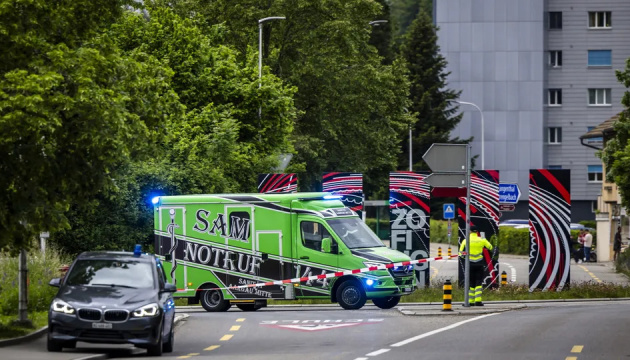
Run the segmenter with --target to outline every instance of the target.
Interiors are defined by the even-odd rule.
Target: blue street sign
[[[499,184],[499,203],[513,204],[517,204],[520,198],[521,194],[518,184],[507,183]]]
[[[454,204],[450,203],[448,203],[443,205],[443,215],[444,219],[454,219],[455,217],[455,208]]]

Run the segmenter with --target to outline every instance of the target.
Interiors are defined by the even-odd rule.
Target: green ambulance
[[[245,311],[253,311],[266,306],[269,299],[289,299],[322,298],[337,302],[345,309],[360,309],[369,298],[377,306],[384,309],[393,308],[399,301],[401,296],[412,293],[416,287],[413,265],[292,284],[232,289],[228,287],[324,274],[410,260],[408,256],[385,246],[354,211],[344,206],[337,196],[326,193],[296,193],[292,194],[245,194],[162,196],[154,198],[155,252],[163,261],[164,268],[178,288],[175,296],[188,298],[188,304],[200,304],[209,312],[227,311],[233,304]]]

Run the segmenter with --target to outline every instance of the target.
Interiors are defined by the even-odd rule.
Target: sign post
[[[464,306],[469,308],[469,294],[468,290],[470,286],[470,260],[469,256],[470,242],[470,187],[471,170],[470,165],[470,144],[440,144],[434,143],[423,156],[423,159],[434,173],[425,178],[425,182],[434,187],[466,187],[466,246],[465,273]]]

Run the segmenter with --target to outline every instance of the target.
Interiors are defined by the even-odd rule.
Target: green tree
[[[626,208],[630,208],[630,178],[628,175],[628,169],[630,169],[630,91],[626,90],[621,101],[625,108],[620,114],[619,118],[614,125],[614,135],[607,141],[603,151],[599,154],[605,164],[607,180],[614,182],[617,186],[622,200],[622,205]],[[630,59],[626,59],[626,67],[624,71],[617,70],[616,75],[618,79],[626,88],[630,88]]]
[[[382,6],[380,13],[375,20],[385,20],[385,23],[374,23],[370,37],[369,44],[377,48],[378,54],[382,57],[385,64],[390,64],[393,62],[395,55],[392,46],[392,32],[393,26],[390,13],[390,6],[386,0],[375,0]]]
[[[433,143],[445,143],[460,140],[450,138],[450,133],[461,120],[461,115],[455,115],[457,107],[452,105],[452,101],[457,99],[460,92],[447,89],[447,82],[446,61],[440,53],[437,43],[436,27],[432,23],[430,17],[424,12],[419,12],[417,17],[412,23],[402,45],[401,56],[407,64],[411,86],[410,95],[411,105],[408,109],[417,119],[412,129],[412,153],[414,161],[414,170],[427,169],[421,157]],[[401,141],[402,151],[398,164],[398,169],[408,169],[408,159],[407,155],[409,150],[408,141]]]
[[[125,1],[49,1],[43,0],[17,1],[1,0],[0,5],[0,43],[4,47],[0,57],[0,174],[0,247],[8,245],[19,247],[40,231],[64,229],[69,226],[65,213],[71,204],[84,204],[86,198],[105,188],[114,186],[115,173],[132,157],[139,157],[151,150],[146,146],[164,130],[169,120],[180,113],[179,102],[169,83],[172,72],[153,59],[134,52],[124,56],[101,30],[120,15]]]
[[[187,109],[185,114],[169,122],[164,135],[158,142],[159,151],[148,159],[137,159],[126,166],[117,179],[117,188],[99,194],[92,199],[95,206],[89,213],[74,207],[71,212],[73,230],[53,235],[55,242],[61,247],[76,252],[88,249],[131,249],[136,242],[149,247],[152,243],[153,213],[150,198],[157,195],[168,195],[255,191],[257,175],[277,165],[279,153],[293,150],[289,141],[295,115],[292,97],[295,90],[272,75],[264,76],[259,90],[255,55],[244,64],[237,60],[238,53],[230,47],[223,45],[223,31],[219,25],[203,31],[190,19],[184,19],[166,7],[150,5],[147,9],[149,18],[130,12],[111,28],[111,35],[126,53],[139,52],[156,59],[173,71],[172,86]],[[261,125],[257,114],[258,107],[262,103],[265,116]],[[101,239],[112,239],[107,244]]]

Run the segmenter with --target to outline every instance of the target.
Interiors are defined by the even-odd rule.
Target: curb
[[[45,326],[33,332],[26,335],[20,337],[7,339],[3,340],[0,340],[0,348],[3,347],[21,344],[28,341],[36,339],[42,336],[47,333],[46,332],[49,326]]]
[[[45,326],[29,334],[20,337],[0,340],[0,348],[9,346],[22,344],[36,339],[46,334],[48,327],[49,326]],[[106,359],[109,357],[105,354],[97,354],[81,358],[75,360],[89,360]],[[190,316],[187,314],[176,314],[174,321],[174,326],[180,322],[185,320]]]
[[[461,310],[444,311],[437,309],[432,311],[424,310],[416,311],[418,310],[407,310],[403,307],[396,308],[400,313],[406,316],[448,316],[471,315],[480,315],[504,312],[523,309],[528,307],[525,305],[522,305],[509,308],[487,308],[481,309],[467,310],[459,309]]]

